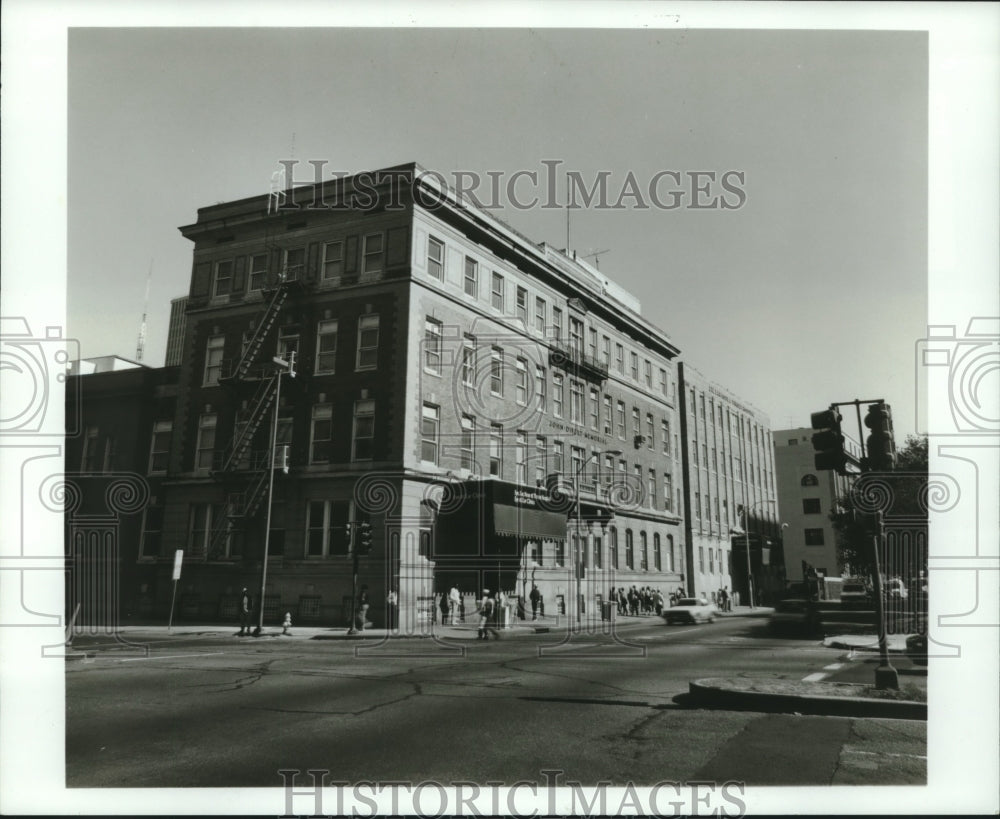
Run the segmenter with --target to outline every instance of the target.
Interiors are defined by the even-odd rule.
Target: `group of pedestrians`
[[[611,601],[617,605],[618,613],[622,615],[638,616],[642,615],[661,614],[665,604],[664,596],[660,590],[649,587],[637,588],[634,584],[627,592],[624,587],[612,588],[610,597]]]
[[[720,611],[732,611],[732,599],[728,591],[728,587],[721,587],[716,593],[716,602],[717,606]]]
[[[440,601],[441,621],[443,625],[457,625],[465,620],[465,609],[463,597],[457,585],[453,585],[448,593],[442,593]]]

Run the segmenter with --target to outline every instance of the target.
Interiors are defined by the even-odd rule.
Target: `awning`
[[[561,513],[501,504],[493,504],[494,520],[494,532],[500,535],[551,540],[566,540],[566,515]]]

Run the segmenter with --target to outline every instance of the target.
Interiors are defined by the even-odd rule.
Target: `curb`
[[[927,704],[905,700],[887,700],[871,698],[810,695],[777,694],[740,690],[724,687],[725,680],[702,679],[689,683],[689,693],[697,704],[718,707],[784,713],[794,713],[814,715],[866,717],[918,720],[927,720]]]

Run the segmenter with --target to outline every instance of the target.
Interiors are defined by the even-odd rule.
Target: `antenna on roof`
[[[587,259],[592,258],[594,259],[595,266],[598,271],[599,269],[599,256],[611,251],[608,249],[602,249],[582,256],[581,258]]]
[[[150,285],[153,267],[153,259],[151,259],[146,283],[143,312],[137,341],[136,356],[136,360],[141,363],[143,358],[146,334],[146,326]]]

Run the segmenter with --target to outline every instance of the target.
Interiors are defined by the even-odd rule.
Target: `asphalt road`
[[[225,636],[176,636],[153,644],[149,656],[102,650],[92,659],[67,662],[67,786],[72,787],[279,787],[285,782],[278,770],[328,770],[328,781],[547,782],[543,770],[561,770],[569,781],[651,784],[665,780],[739,780],[751,785],[922,784],[926,781],[925,723],[702,710],[683,704],[690,679],[768,672],[799,680],[842,658],[842,652],[822,647],[813,639],[775,639],[758,620],[731,619],[694,627],[668,627],[658,621],[622,632],[628,646],[604,636],[584,636],[562,646],[552,634],[461,646],[465,651],[449,652],[427,640],[398,640],[374,649],[353,641],[249,640]]]

